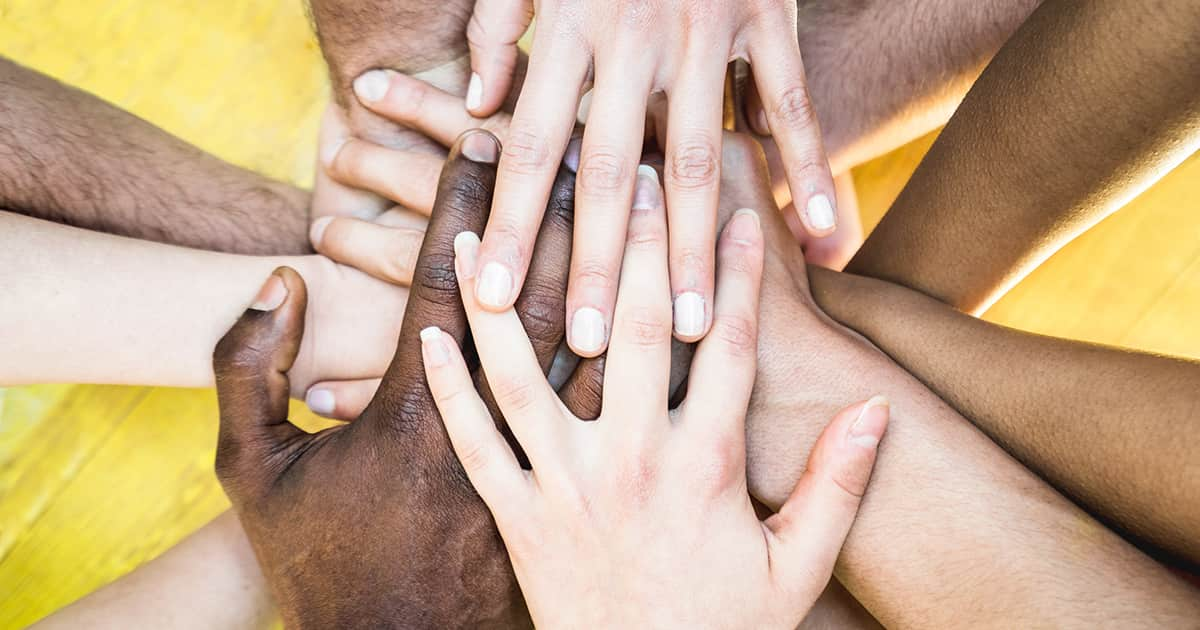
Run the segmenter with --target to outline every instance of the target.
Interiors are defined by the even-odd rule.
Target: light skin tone
[[[1193,508],[1200,503],[1200,478],[1195,473],[1195,453],[1200,452],[1199,409],[1200,362],[1186,360],[1031,334],[978,320],[917,292],[879,280],[811,270],[814,295],[826,313],[865,336],[1025,464],[1104,519],[1191,567],[1200,566],[1200,517]]]
[[[312,252],[306,237],[309,193],[218,160],[139,118],[80,91],[0,57],[0,208],[34,217],[115,234],[209,250],[258,255],[298,255]]]
[[[891,209],[846,269],[902,284],[973,314],[981,312],[1057,249],[1123,205],[1200,147],[1200,85],[1193,70],[1200,51],[1200,5],[1193,2],[1132,3],[1113,0],[1080,3],[1067,0],[1047,0],[1012,38],[979,79]]]
[[[656,176],[642,169],[636,186],[648,188],[631,213],[612,343],[607,354],[604,404],[599,418],[585,423],[565,408],[544,378],[516,313],[484,311],[474,299],[479,238],[467,231],[455,239],[456,269],[474,341],[498,403],[533,467],[523,471],[475,389],[458,346],[436,326],[422,332],[424,360],[430,387],[455,449],[467,473],[495,517],[536,627],[797,627],[823,590],[868,482],[877,447],[888,422],[887,402],[879,398],[844,409],[831,423],[791,497],[772,518],[759,521],[746,490],[744,416],[754,381],[758,292],[762,262],[762,236],[756,212],[741,210],[730,222],[718,248],[718,289],[713,332],[701,342],[691,366],[692,393],[673,411],[668,409],[671,323],[666,214]]]

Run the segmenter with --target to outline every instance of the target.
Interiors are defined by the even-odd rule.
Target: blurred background
[[[152,558],[229,507],[212,471],[218,421],[213,391],[132,387],[47,385],[0,389],[0,628],[24,627]],[[156,0],[0,0],[0,54],[107,100],[228,161],[304,186],[311,185],[319,116],[329,96],[324,67],[300,0]],[[1054,256],[985,314],[986,319],[1040,333],[1200,358],[1200,155],[1194,155],[1141,197]],[[931,135],[854,171],[865,228],[873,226],[898,193],[934,139]],[[307,416],[301,405],[292,404],[296,415]],[[171,361],[170,349],[164,347],[162,361]]]

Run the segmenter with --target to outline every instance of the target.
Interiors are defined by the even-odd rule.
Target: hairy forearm
[[[1021,461],[1107,521],[1193,564],[1200,563],[1200,464],[1195,456],[1200,450],[1200,366],[1198,362],[1031,334],[978,320],[922,294],[887,282],[812,268],[810,274],[815,299],[835,319],[861,333]]]
[[[297,254],[311,251],[306,232],[308,196],[304,191],[223,162],[152,125],[97,98],[0,57],[0,207],[31,216],[115,234],[204,249],[249,254]]]
[[[320,265],[318,257],[248,257],[182,248],[91,232],[0,211],[0,295],[0,330],[4,330],[3,359],[0,363],[0,383],[9,385],[42,382],[133,384],[191,387],[212,386],[211,355],[216,342],[252,301],[274,268],[284,264],[295,267],[312,282]]]
[[[810,94],[820,122],[825,147],[835,172],[841,172],[897,147],[946,123],[986,64],[1042,0],[994,0],[986,2],[962,2],[955,0],[922,0],[847,2],[839,0],[800,0],[798,33]]]
[[[265,582],[248,541],[235,513],[226,512],[157,558],[45,619],[34,627],[44,630],[59,628],[109,628],[152,627],[176,630],[216,628],[253,629],[270,627],[276,615]]]
[[[909,183],[847,270],[912,287],[966,311],[982,311],[1049,255],[1125,203],[1200,146],[1200,84],[1194,70],[1200,55],[1200,4],[1167,0],[1151,2],[1047,0],[1013,36],[982,74]]]

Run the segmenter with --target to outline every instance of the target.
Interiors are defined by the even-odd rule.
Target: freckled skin
[[[484,229],[496,168],[462,159],[456,147],[444,169],[433,214],[421,254],[395,357],[374,400],[355,422],[310,436],[286,422],[286,370],[291,363],[276,356],[300,340],[303,326],[303,283],[283,268],[291,296],[275,313],[248,311],[218,345],[214,360],[222,418],[216,468],[250,539],[287,627],[334,628],[479,628],[531,626],[528,613],[488,509],[473,490],[451,448],[427,386],[421,359],[420,330],[435,324],[462,344],[467,327],[453,270],[453,239],[460,231]],[[531,326],[540,360],[547,368],[561,339],[567,264],[570,249],[573,178],[564,172],[557,180],[536,254],[539,282],[529,283],[517,309],[559,326]],[[574,377],[600,380],[599,369],[581,369]],[[598,391],[598,386],[563,389],[566,397],[573,391]],[[573,405],[599,405],[595,402],[574,400]],[[246,421],[256,415],[272,419]]]

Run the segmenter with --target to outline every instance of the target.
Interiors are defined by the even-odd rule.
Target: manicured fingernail
[[[583,307],[575,311],[572,320],[570,330],[570,337],[571,345],[580,352],[591,353],[597,352],[602,349],[605,339],[605,324],[603,316],[597,309],[590,307]]]
[[[507,304],[513,288],[513,276],[507,267],[497,262],[490,262],[485,265],[481,271],[476,289],[476,296],[480,303],[495,308],[501,308]]]
[[[884,396],[875,396],[866,402],[856,419],[849,429],[849,437],[852,442],[865,447],[872,448],[878,445],[887,426],[889,417],[889,402]]]
[[[314,248],[318,248],[319,247],[325,230],[335,217],[327,216],[316,219],[312,224],[310,228],[310,241]]]
[[[676,333],[682,336],[696,336],[703,333],[705,320],[704,298],[697,292],[685,292],[676,297],[674,303],[674,323]]]
[[[477,73],[472,73],[470,77],[468,88],[465,101],[465,106],[468,111],[472,111],[478,109],[481,105],[483,93],[483,85],[481,77]]]
[[[280,277],[276,275],[272,274],[264,284],[253,302],[249,308],[254,310],[263,311],[272,311],[280,306],[284,301],[288,294],[288,290]]]
[[[445,344],[444,336],[442,330],[436,326],[432,326],[421,330],[420,337],[425,355],[430,366],[437,367],[441,367],[447,364],[449,360],[449,354]]]
[[[586,124],[592,99],[592,90],[589,90],[581,96],[577,111],[577,120],[579,124]]]
[[[573,137],[567,145],[564,155],[563,161],[565,166],[573,173],[577,173],[578,171],[582,141],[582,137]]]
[[[814,229],[823,231],[833,229],[836,225],[836,215],[830,199],[825,194],[819,194],[810,198],[806,206],[806,212],[808,223]]]
[[[348,140],[348,138],[343,137],[327,143],[321,148],[319,156],[320,161],[323,167],[329,169],[332,165],[337,155]]]
[[[654,168],[648,165],[643,164],[638,166],[632,208],[639,210],[648,210],[656,207],[661,197],[661,190],[657,173]]]
[[[332,415],[335,410],[335,397],[332,391],[326,389],[314,388],[308,391],[305,398],[305,401],[310,410],[319,415],[328,416]]]
[[[488,132],[477,130],[465,134],[460,141],[460,151],[463,156],[472,161],[485,164],[497,164],[500,150],[497,140]]]
[[[751,209],[743,208],[735,212],[729,226],[729,238],[735,242],[747,244],[753,243],[757,241],[761,230],[760,219],[758,213]]]
[[[357,97],[365,103],[374,103],[383,99],[389,89],[390,79],[386,71],[377,69],[363,73],[353,81],[353,89]]]
[[[770,130],[765,110],[759,109],[754,119],[756,122],[757,129],[756,130],[759,135],[768,136],[770,135]]]
[[[476,261],[480,240],[474,232],[464,231],[456,235],[454,242],[456,273],[460,279],[467,279],[474,276],[476,269]]]

